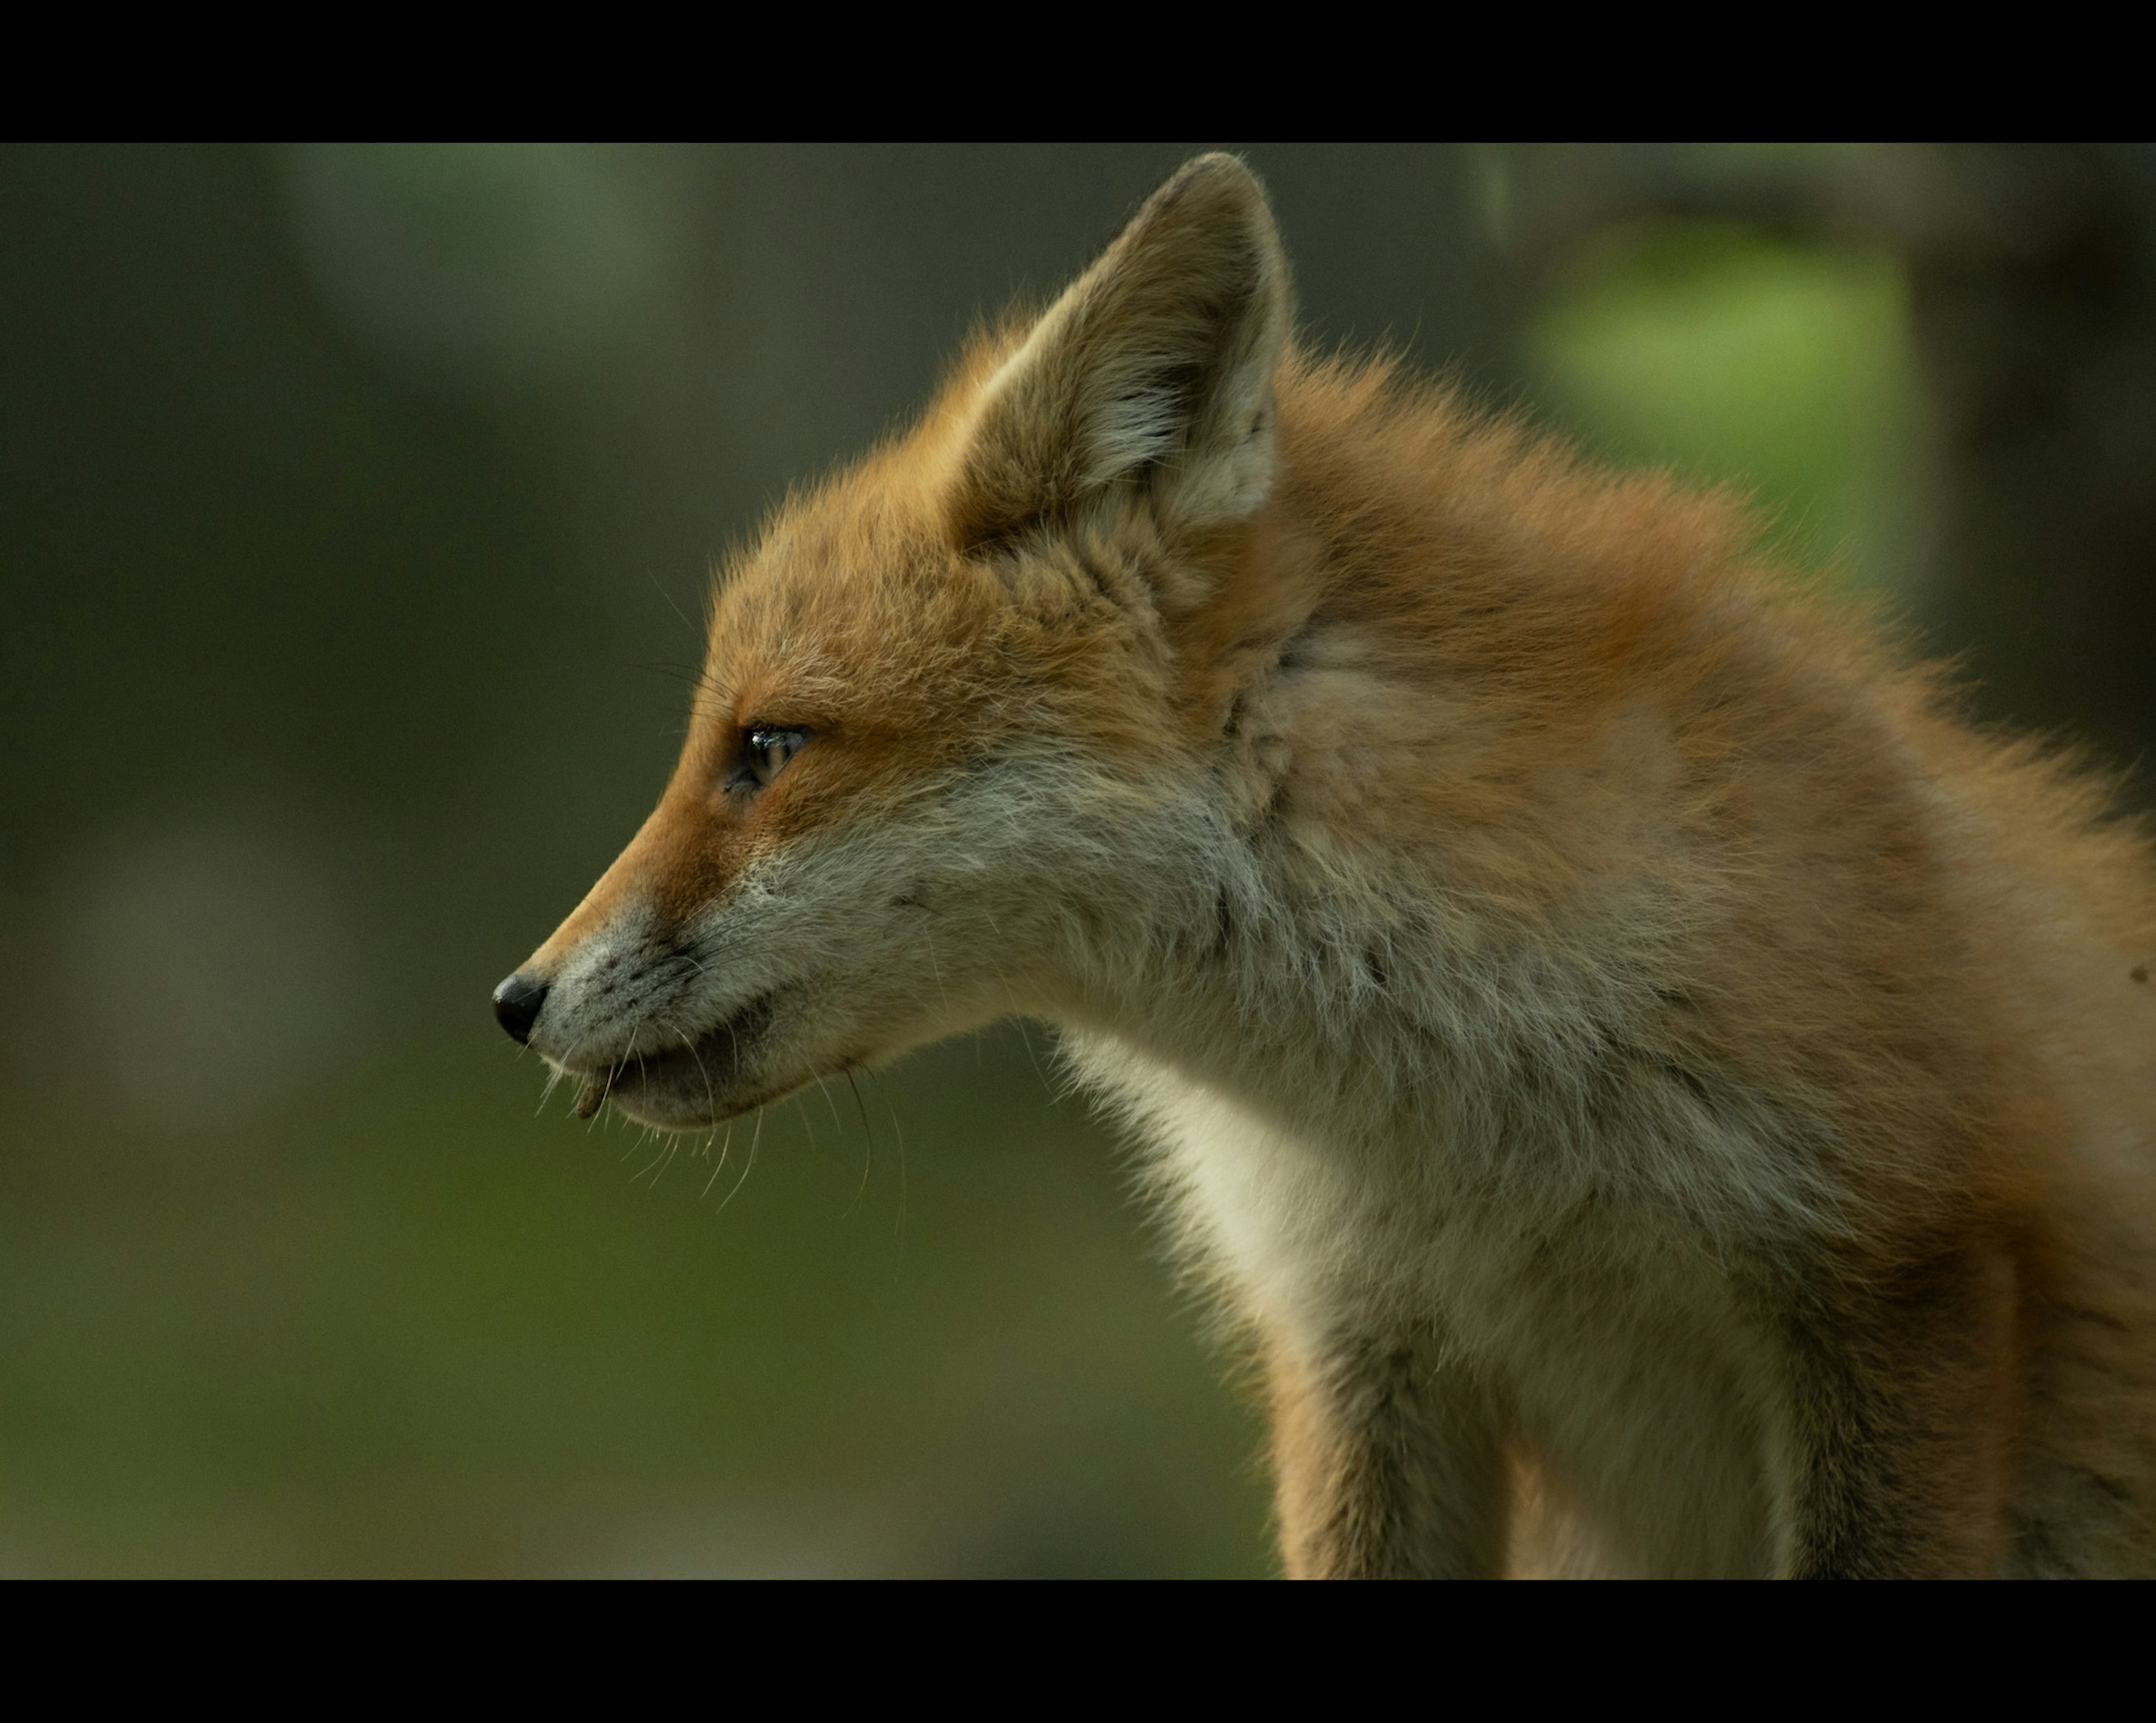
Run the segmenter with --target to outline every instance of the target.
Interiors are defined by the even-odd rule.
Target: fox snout
[[[762,1103],[794,1084],[767,1071],[786,1007],[797,990],[748,981],[708,946],[690,948],[632,910],[563,950],[543,951],[496,987],[493,1010],[504,1031],[578,1085],[575,1113],[588,1118],[609,1100],[644,1123],[678,1128],[711,1124]]]
[[[777,792],[700,789],[709,775],[696,767],[557,932],[493,991],[492,1008],[505,1033],[578,1085],[577,1113],[589,1117],[608,1105],[642,1124],[670,1129],[702,1129],[778,1099],[815,1079],[893,1055],[921,1039],[993,1016],[1000,1000],[984,997],[996,965],[968,957],[981,946],[968,895],[950,887],[953,872],[973,884],[980,845],[954,840],[944,828],[945,802],[932,792],[909,822],[883,803],[878,818],[843,818],[844,760],[819,761],[840,790],[824,800],[824,823],[808,837],[772,830],[787,810]],[[816,782],[805,768],[783,762],[785,789]]]
[[[492,1001],[496,1018],[506,1033],[521,1045],[527,1045],[551,990],[547,980],[522,969],[504,980],[495,991]],[[603,1082],[588,1076],[583,1079],[573,1109],[579,1117],[591,1117],[606,1098],[612,1085],[610,1071]]]

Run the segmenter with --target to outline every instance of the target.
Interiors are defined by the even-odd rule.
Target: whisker
[[[672,596],[659,581],[656,576],[647,570],[647,577],[655,590],[682,623],[692,633],[696,632],[695,628]]]
[[[585,1116],[595,1120],[603,1113],[613,1085],[620,1071],[634,1055],[636,1038],[640,1031],[640,1026],[637,1030],[632,1030],[626,1054],[621,1061],[608,1067],[604,1085],[597,1096],[590,1104],[590,1112]],[[578,1097],[579,1110],[584,1105],[586,1095],[590,1092],[588,1079],[586,1089]],[[625,1160],[634,1147],[631,1148],[620,1158]]]
[[[834,1104],[832,1100],[824,1078],[819,1074],[814,1079],[827,1104],[831,1115],[834,1128],[843,1135],[843,1126]]]
[[[723,1169],[730,1155],[732,1126],[730,1120],[726,1127],[726,1135],[723,1146],[705,1187],[700,1194],[700,1201],[706,1197]]]
[[[721,1213],[743,1187],[755,1164],[763,1117],[763,1108],[758,1107],[756,1118],[756,1125],[745,1167],[737,1182],[715,1213]]]
[[[629,1182],[633,1183],[660,1166],[666,1158],[666,1151],[663,1146],[659,1155],[632,1177]],[[632,1148],[642,1147],[649,1142],[654,1133],[649,1126],[640,1128],[639,1138]],[[654,1189],[656,1182],[655,1177],[653,1182]],[[628,1158],[625,1152],[624,1159]]]
[[[867,1073],[884,1104],[892,1125],[897,1147],[901,1176],[900,1202],[894,1235],[903,1240],[907,1208],[907,1167],[902,1128],[895,1108],[890,1100],[887,1091],[875,1072],[871,1069]]]
[[[941,972],[932,927],[926,930],[927,934],[927,946],[932,966],[932,972],[934,975],[942,1002],[947,1019],[950,1014],[950,1000]]]
[[[1029,1060],[1051,1105],[1060,1105],[1060,1096],[1047,1076],[1032,1046],[1025,1019],[1020,1016],[1016,1021],[1022,1043],[1029,1056]]]
[[[684,1047],[690,1051],[697,1065],[706,1091],[707,1110],[715,1115],[717,1111],[715,1095],[707,1070],[695,1044],[679,1026],[662,1018],[662,1023],[681,1038]]]
[[[841,1218],[849,1218],[858,1208],[869,1183],[873,1167],[873,1133],[870,1127],[865,1106],[861,1106],[858,1086],[855,1082],[850,1067],[846,1074],[861,1115],[865,1131],[864,1169],[855,1195]],[[834,1121],[838,1119],[834,1103],[832,1107]],[[828,1104],[831,1100],[827,1090],[825,1096]]]

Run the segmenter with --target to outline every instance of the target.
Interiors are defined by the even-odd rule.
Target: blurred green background
[[[708,568],[788,485],[851,454],[917,405],[967,325],[1016,291],[1052,292],[1194,146],[830,148],[459,146],[0,150],[0,1571],[20,1573],[1257,1575],[1270,1571],[1259,1421],[1129,1194],[1121,1148],[1060,1086],[1046,1032],[998,1031],[736,1126],[726,1157],[572,1119],[490,1019],[487,992],[567,910],[649,808],[677,746]],[[1276,196],[1313,340],[1389,345],[1606,455],[1748,490],[1791,567],[1880,596],[1935,649],[1962,656],[1980,715],[2044,726],[2129,764],[2156,735],[2147,655],[2156,631],[2156,168],[2146,150],[1250,146]]]

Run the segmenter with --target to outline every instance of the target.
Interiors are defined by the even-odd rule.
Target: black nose
[[[520,1044],[526,1043],[547,997],[548,987],[546,982],[521,972],[513,975],[501,983],[493,994],[494,1012],[503,1029]]]

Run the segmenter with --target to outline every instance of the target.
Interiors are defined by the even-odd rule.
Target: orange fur
[[[651,822],[521,976],[545,992],[531,1044],[650,1123],[693,1126],[1009,1012],[1060,1023],[1080,1072],[1147,1138],[1194,1263],[1260,1341],[1273,1387],[1285,1555],[1300,1573],[1475,1573],[1561,1560],[1609,1572],[1845,1573],[2144,1572],[2156,1569],[2156,869],[2096,782],[2039,750],[1968,730],[1931,673],[1753,556],[1753,526],[1732,502],[1602,470],[1389,367],[1312,358],[1290,346],[1286,273],[1260,191],[1240,163],[1213,156],[1178,175],[1061,301],[975,344],[916,428],[783,509],[721,589],[690,742]],[[773,729],[803,739],[767,784],[743,777],[744,748]]]

